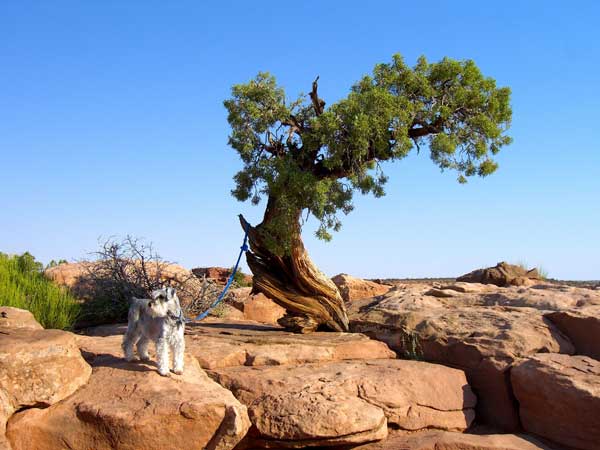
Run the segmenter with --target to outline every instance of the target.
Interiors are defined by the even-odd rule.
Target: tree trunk
[[[240,222],[243,228],[248,230],[250,249],[246,254],[248,264],[253,274],[253,292],[260,292],[287,310],[287,314],[278,323],[292,331],[304,333],[314,331],[321,326],[337,331],[348,331],[348,320],[344,303],[336,285],[313,264],[304,247],[300,233],[300,211],[298,211],[297,219],[289,231],[291,238],[291,250],[289,254],[279,256],[270,251],[264,242],[265,227],[279,218],[280,212],[275,205],[275,200],[270,196],[262,223],[253,228],[240,214]]]

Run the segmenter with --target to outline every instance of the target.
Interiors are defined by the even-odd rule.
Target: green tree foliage
[[[318,95],[316,79],[310,95],[301,95],[295,100],[289,102],[283,89],[269,73],[260,73],[248,83],[232,86],[232,97],[224,102],[231,128],[229,143],[238,153],[245,166],[234,176],[235,188],[231,192],[236,199],[257,204],[264,195],[276,205],[277,213],[269,225],[274,240],[269,244],[278,254],[285,249],[285,237],[302,212],[310,213],[321,222],[316,235],[323,240],[331,240],[331,231],[339,231],[341,224],[338,213],[348,214],[353,208],[353,193],[357,191],[377,197],[383,196],[386,179],[379,162],[403,159],[412,150],[427,147],[432,161],[443,170],[455,170],[461,183],[475,175],[484,177],[494,172],[498,166],[493,158],[503,146],[512,142],[506,133],[511,121],[510,88],[498,88],[494,79],[484,76],[472,60],[458,61],[448,58],[431,64],[421,56],[414,67],[409,67],[400,55],[395,55],[390,63],[376,65],[371,75],[365,76],[352,87],[348,96],[326,108],[325,103]]]
[[[27,252],[21,255],[11,256],[0,253],[0,305],[28,309],[45,328],[67,329],[72,327],[79,314],[81,306],[67,291],[54,284],[43,275],[43,265]]]

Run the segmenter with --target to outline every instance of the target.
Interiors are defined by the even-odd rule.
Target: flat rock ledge
[[[295,366],[230,367],[209,371],[210,375],[223,386],[229,389],[248,408],[253,427],[240,448],[293,448],[335,446],[357,444],[384,439],[387,435],[389,426],[406,430],[420,430],[430,428],[446,430],[465,430],[473,422],[476,399],[470,388],[462,371],[428,363],[403,360],[377,360],[345,361]]]
[[[554,450],[554,448],[530,436],[511,434],[487,434],[483,435],[431,430],[408,434],[400,432],[393,433],[385,441],[357,446],[352,450]]]
[[[311,363],[345,360],[376,359],[394,359],[397,355],[384,343],[371,339],[364,335],[357,333],[316,332],[308,334],[298,334],[284,331],[281,327],[249,321],[226,320],[207,318],[201,322],[186,324],[186,351],[197,359],[202,368],[212,370],[221,368],[243,366],[296,365]],[[122,336],[126,329],[126,324],[93,327],[85,333],[94,336]]]
[[[43,328],[29,311],[17,308],[5,306],[0,306],[0,330],[13,330],[19,328],[38,330],[44,329]]]
[[[395,358],[396,354],[384,343],[371,339],[364,335],[356,333],[315,332],[308,334],[298,334],[287,332],[278,327],[266,326],[248,322],[227,322],[208,321],[196,324],[189,324],[186,329],[186,343],[188,351],[196,357],[202,367],[210,370],[227,367],[248,366],[298,365],[312,363],[344,360],[385,359]]]
[[[510,372],[512,365],[537,353],[575,353],[574,345],[545,314],[564,305],[572,306],[576,302],[595,304],[600,298],[590,290],[549,286],[536,286],[528,288],[513,287],[505,288],[481,284],[456,283],[432,288],[431,284],[416,284],[396,287],[383,296],[354,302],[349,311],[351,329],[386,343],[401,356],[433,362],[464,370],[472,387],[478,398],[477,413],[480,421],[510,433],[520,429],[518,410],[510,382]]]
[[[72,394],[89,379],[92,370],[82,357],[73,334],[58,330],[44,330],[25,310],[18,314],[9,311],[9,316],[15,328],[3,327],[0,333],[0,449],[10,449],[9,444],[5,436],[6,424],[14,412],[27,408],[46,407],[58,402]]]
[[[565,446],[585,450],[597,450],[600,445],[600,362],[585,356],[574,356],[555,354],[539,354],[515,366],[511,372],[512,385],[520,406],[520,415],[523,427],[527,431],[549,439]]]
[[[180,376],[161,377],[157,372],[154,363],[128,362],[123,360],[120,348],[121,335],[106,337],[78,337],[78,343],[93,370],[89,381],[71,396],[45,409],[29,409],[14,415],[8,423],[7,436],[14,450],[53,450],[57,449],[100,450],[118,449],[122,450],[202,448],[209,450],[233,449],[246,434],[250,425],[246,407],[236,400],[234,396],[207,376],[194,358],[186,355],[186,372]]]

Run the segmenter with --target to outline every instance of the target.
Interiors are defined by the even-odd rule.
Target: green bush
[[[29,310],[40,324],[46,328],[68,329],[72,327],[79,314],[80,305],[66,290],[61,288],[46,278],[43,273],[43,267],[30,253],[26,252],[19,256],[9,256],[0,252],[0,306],[9,306]]]
[[[246,278],[246,274],[243,273],[241,269],[238,268],[233,277],[233,282],[239,287],[245,287],[253,285],[251,284],[253,283],[247,281]],[[233,265],[230,270],[232,273],[235,267]]]

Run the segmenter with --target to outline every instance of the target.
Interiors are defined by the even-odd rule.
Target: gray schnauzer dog
[[[173,351],[173,372],[177,374],[183,374],[185,341],[184,337],[185,319],[175,289],[168,287],[152,291],[150,299],[133,298],[128,315],[128,327],[123,339],[122,347],[127,361],[135,360],[134,347],[137,343],[137,352],[141,360],[149,361],[148,346],[151,341],[155,341],[158,371],[161,376],[169,376],[169,349]]]

